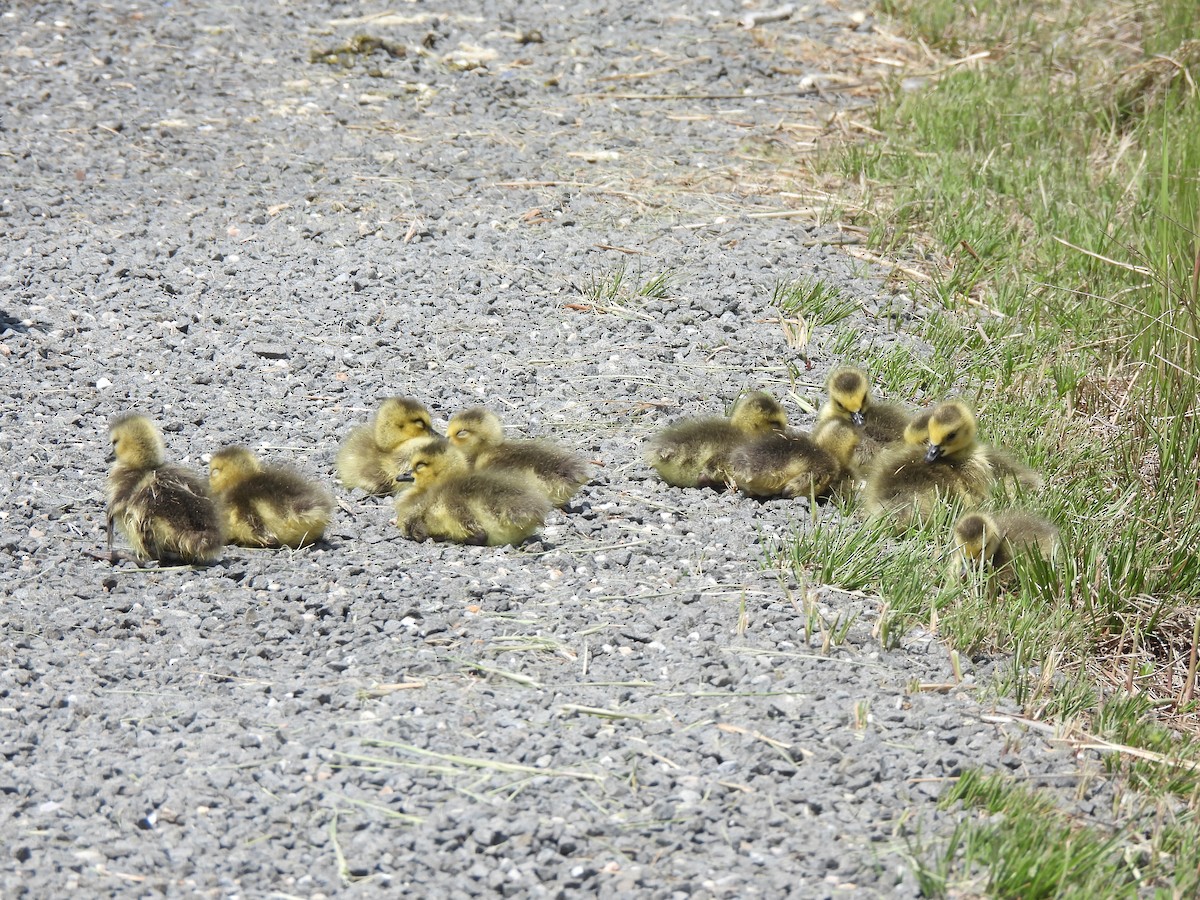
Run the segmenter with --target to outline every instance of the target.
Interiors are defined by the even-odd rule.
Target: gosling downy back
[[[735,449],[746,441],[786,430],[787,420],[782,406],[767,393],[755,391],[745,394],[736,401],[728,418],[711,417],[686,419],[669,426],[652,437],[645,459],[668,484],[681,487],[726,488],[730,481],[730,458]]]
[[[433,436],[432,419],[428,409],[412,397],[390,397],[384,400],[370,423],[352,429],[339,450],[336,460],[336,471],[343,485],[350,489],[359,488],[370,494],[382,495],[396,493],[395,472],[406,464],[406,448],[412,440]]]
[[[414,540],[435,539],[468,544],[495,545],[520,543],[536,531],[553,507],[534,479],[488,470],[473,470],[460,450],[444,438],[431,438],[419,441],[411,450],[410,459],[412,487],[401,494],[397,502],[397,525],[406,536]]]
[[[209,480],[222,512],[228,542],[250,547],[301,547],[313,543],[322,537],[332,514],[333,498],[323,487],[288,468],[264,465],[250,450],[241,446],[229,446],[212,455],[209,466]]]
[[[861,369],[850,365],[833,369],[826,380],[828,399],[818,413],[818,424],[838,420],[848,423],[859,429],[861,436],[858,452],[858,463],[864,464],[885,446],[902,440],[911,415],[906,409],[898,404],[876,400],[871,394],[869,376]]]
[[[563,507],[590,478],[589,468],[581,458],[546,441],[506,441],[502,422],[495,413],[481,406],[460,411],[448,422],[447,435],[450,441],[461,450],[476,469],[494,471],[531,479],[538,484],[554,506]]]
[[[743,442],[731,454],[729,472],[737,487],[750,496],[761,498],[821,497],[840,484],[853,468],[852,458],[860,437],[854,427],[838,422],[829,422],[812,435],[795,432],[770,434]]]
[[[148,418],[130,413],[111,422],[110,437],[115,460],[107,481],[108,530],[110,550],[114,526],[124,535],[139,558],[202,564],[214,561],[220,554],[225,542],[219,512],[205,480],[187,469],[166,463],[163,436]]]

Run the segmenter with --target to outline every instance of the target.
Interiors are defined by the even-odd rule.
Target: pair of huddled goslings
[[[215,560],[227,542],[254,547],[300,547],[320,539],[329,521],[334,500],[326,490],[287,468],[263,465],[250,450],[237,445],[225,448],[212,455],[208,480],[187,469],[166,462],[163,436],[150,420],[140,415],[125,415],[112,422],[110,434],[115,463],[109,475],[107,494],[109,547],[111,551],[114,524],[124,534],[138,558],[206,564]]]
[[[1014,554],[1033,549],[1050,557],[1058,543],[1058,528],[1041,516],[1021,510],[979,511],[997,485],[1015,484],[1028,492],[1042,488],[1042,477],[1004,450],[978,443],[976,417],[964,401],[948,400],[916,414],[897,404],[873,400],[868,375],[854,366],[836,368],[826,381],[828,399],[820,409],[811,435],[790,429],[782,406],[767,393],[755,391],[738,398],[728,418],[693,418],[671,425],[652,439],[646,457],[666,483],[683,487],[731,487],[757,498],[822,497],[864,482],[864,507],[872,516],[887,516],[901,529],[929,517],[941,505],[955,503],[970,511],[956,522],[953,553],[957,570],[985,567],[1007,578],[1011,573]]]
[[[445,438],[434,431],[429,411],[413,398],[390,398],[384,401],[371,423],[354,429],[344,442],[337,456],[337,470],[343,485],[373,494],[396,494],[396,523],[404,536],[414,540],[429,539],[491,545],[520,543],[541,527],[552,508],[565,506],[590,478],[589,465],[577,455],[546,441],[507,439],[499,416],[482,406],[459,411],[449,421]]]

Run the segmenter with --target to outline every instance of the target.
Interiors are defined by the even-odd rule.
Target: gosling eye
[[[946,435],[944,440],[947,441],[955,439],[959,431],[956,430],[951,432]]]
[[[415,464],[413,468],[414,473],[422,471],[427,468],[428,464],[424,462],[420,462]]]

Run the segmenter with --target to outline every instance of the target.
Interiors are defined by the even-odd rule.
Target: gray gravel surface
[[[853,84],[876,75],[870,16],[846,4],[806,2],[792,19],[744,29],[741,4],[410,2],[384,5],[247,3],[19,4],[0,13],[0,361],[4,479],[0,489],[0,714],[0,894],[9,895],[325,896],[407,890],[414,896],[915,896],[907,847],[947,832],[960,814],[934,810],[943,785],[966,765],[1020,774],[1072,807],[1104,808],[1111,789],[1092,767],[1018,730],[981,722],[990,662],[966,663],[966,684],[943,694],[909,687],[952,680],[946,649],[918,632],[888,651],[873,636],[878,600],[798,583],[771,550],[811,520],[808,505],[666,488],[639,461],[647,434],[680,415],[720,412],[746,386],[773,390],[799,423],[810,422],[834,348],[892,341],[919,309],[838,246],[839,232],[794,209],[810,201],[781,164],[853,99]],[[231,549],[211,569],[140,567],[90,558],[103,547],[107,420],[133,408],[160,422],[173,460],[202,468],[205,453],[237,441],[330,482],[338,439],[389,393],[422,397],[442,424],[456,408],[487,402],[520,434],[551,436],[599,463],[595,482],[520,549],[414,544],[398,539],[388,503],[344,492],[326,543],[297,553]],[[776,283],[815,275],[841,287],[862,311],[811,340],[811,369],[787,343],[769,299]],[[365,31],[391,43],[345,68],[309,59]],[[850,626],[841,645],[826,647],[804,604]],[[629,289],[669,271],[666,297],[641,297]]]

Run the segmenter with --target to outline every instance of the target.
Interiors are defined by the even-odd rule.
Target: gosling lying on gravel
[[[735,403],[729,418],[710,417],[685,419],[667,427],[652,438],[645,459],[668,484],[680,487],[702,487],[725,488],[730,482],[729,464],[732,452],[747,440],[785,431],[787,424],[786,415],[781,405],[767,393],[755,391],[743,395]]]
[[[336,471],[343,485],[350,489],[357,487],[370,494],[394,494],[398,488],[394,478],[398,462],[403,464],[406,443],[433,435],[431,414],[424,405],[411,397],[391,397],[384,400],[370,424],[353,428],[339,450],[336,460]]]
[[[503,427],[498,415],[483,407],[472,407],[457,413],[448,423],[447,436],[477,470],[489,470],[517,475],[535,481],[556,507],[563,507],[591,477],[588,466],[581,458],[548,442],[528,440],[519,441],[505,440]]]
[[[960,517],[954,527],[955,546],[951,566],[951,574],[961,578],[975,571],[992,576],[1001,584],[1012,585],[1017,580],[1013,561],[1016,555],[1037,553],[1046,559],[1053,559],[1059,547],[1059,529],[1043,516],[1021,510],[1006,510],[993,513],[973,512]]]
[[[231,543],[249,547],[302,547],[319,540],[327,527],[333,509],[333,498],[324,488],[287,468],[263,465],[251,451],[241,446],[229,446],[212,455],[209,465],[209,480],[222,512],[227,539]]]
[[[902,440],[911,415],[904,407],[894,403],[874,400],[870,392],[870,384],[866,372],[856,367],[844,366],[832,370],[825,383],[829,397],[818,413],[817,422],[842,421],[860,429],[862,436],[856,454],[857,463],[866,465],[883,447]]]
[[[774,432],[742,443],[734,449],[730,457],[729,472],[732,480],[740,490],[753,497],[766,498],[822,497],[841,484],[854,470],[854,452],[860,441],[859,430],[840,420],[829,420],[818,427],[814,434]]]
[[[110,428],[111,444],[116,461],[109,475],[107,485],[107,519],[108,545],[111,553],[114,524],[127,539],[138,558],[193,563],[210,563],[218,557],[225,542],[219,512],[206,482],[198,475],[186,469],[165,463],[165,445],[161,434],[148,418],[131,414],[115,419]]]
[[[536,531],[553,507],[535,479],[486,469],[472,471],[469,462],[460,450],[444,438],[435,437],[421,440],[412,447],[409,456],[411,471],[400,479],[412,482],[412,487],[402,493],[396,503],[396,524],[406,537],[419,541],[429,538],[478,545],[518,544]]]
[[[937,406],[929,416],[927,447],[903,443],[884,449],[874,461],[867,480],[865,506],[870,514],[894,516],[899,524],[910,524],[914,519],[928,517],[939,503],[959,501],[968,508],[974,508],[986,499],[997,477],[984,449],[976,443],[977,425],[973,412],[961,401],[947,401]]]

